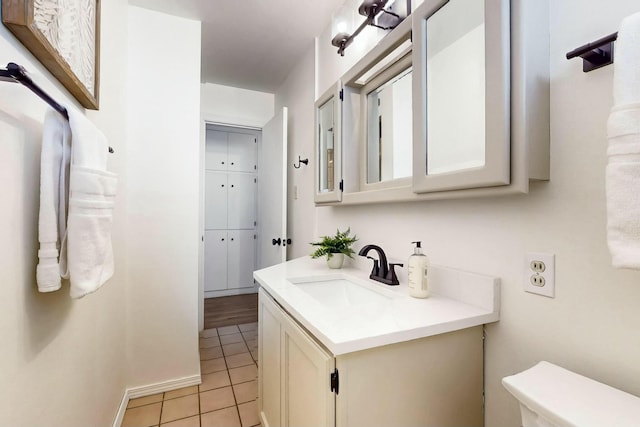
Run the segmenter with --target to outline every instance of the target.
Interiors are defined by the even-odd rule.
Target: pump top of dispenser
[[[418,255],[422,255],[421,242],[422,241],[416,241],[411,243],[416,245],[416,247],[414,249],[414,254]]]

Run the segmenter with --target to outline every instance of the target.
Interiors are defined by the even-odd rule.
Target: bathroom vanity
[[[426,299],[410,298],[406,284],[391,287],[367,279],[369,272],[355,267],[345,268],[336,273],[327,269],[324,261],[304,257],[254,272],[254,277],[259,284],[259,400],[261,421],[265,427],[286,426],[483,426],[483,324],[499,320],[499,279],[440,267],[432,266],[430,281],[432,295]]]

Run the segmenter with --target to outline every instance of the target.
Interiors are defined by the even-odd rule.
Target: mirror
[[[412,69],[408,68],[396,75],[391,79],[367,93],[367,127],[366,148],[367,156],[366,163],[368,184],[408,177],[412,175]]]
[[[413,83],[414,75],[412,61],[411,19],[407,19],[385,36],[340,79],[343,84],[340,96],[336,96],[336,102],[340,109],[341,125],[342,169],[341,182],[343,191],[342,200],[368,200],[387,190],[404,188],[410,192],[413,169],[413,126],[414,120]]]
[[[508,185],[511,177],[510,92],[510,19],[509,0],[486,0],[480,1],[454,0],[425,0],[413,13],[414,55],[413,65],[418,77],[414,79],[414,127],[413,192],[420,193]]]
[[[465,169],[484,166],[485,162],[485,56],[484,1],[460,1],[452,0],[428,18],[426,23],[427,113],[427,148],[426,165],[427,175],[431,175]],[[462,124],[453,128],[453,124]]]
[[[318,193],[334,191],[335,187],[334,176],[334,170],[335,166],[334,159],[335,154],[334,133],[334,98],[332,98],[318,108],[318,133],[317,137],[319,142],[319,149],[318,153],[319,159],[319,184]]]
[[[322,95],[315,103],[315,192],[314,199],[316,203],[340,201],[342,197],[341,184],[341,120],[339,114],[341,110],[339,101],[341,84],[339,82]]]

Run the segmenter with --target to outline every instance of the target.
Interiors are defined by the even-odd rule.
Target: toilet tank
[[[640,398],[564,369],[548,362],[542,361],[531,368],[520,373],[503,378],[502,382],[505,388],[519,400],[521,408],[523,427],[640,427]]]

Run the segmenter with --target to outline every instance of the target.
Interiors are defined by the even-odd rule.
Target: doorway
[[[258,292],[252,279],[257,257],[258,146],[262,135],[259,130],[207,124],[205,140],[204,255],[204,299]]]
[[[257,287],[253,280],[253,271],[262,268],[285,261],[287,245],[290,241],[286,231],[287,133],[288,116],[286,107],[282,107],[262,128],[255,128],[203,122],[201,146],[201,218],[202,242],[200,252],[200,266],[199,285],[200,293],[199,316],[199,330],[205,329],[205,303],[208,298],[227,298],[256,295]],[[212,301],[208,301],[207,307],[212,307]]]

